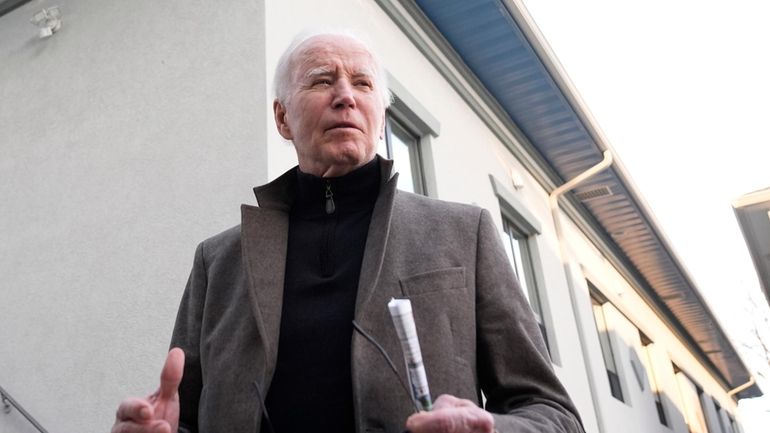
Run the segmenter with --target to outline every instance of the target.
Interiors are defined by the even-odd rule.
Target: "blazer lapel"
[[[363,311],[372,295],[379,278],[384,258],[391,225],[391,219],[396,191],[398,174],[391,174],[393,162],[389,160],[381,159],[381,170],[383,181],[379,195],[374,207],[369,227],[364,254],[362,261],[354,318],[360,322],[362,318]]]
[[[249,291],[253,311],[263,348],[264,364],[267,368],[263,380],[271,377],[276,363],[283,295],[285,262],[288,234],[288,214],[272,209],[263,209],[242,204],[242,252],[250,284]]]
[[[248,278],[250,299],[260,338],[263,343],[260,347],[265,369],[262,383],[267,387],[275,369],[282,307],[286,255],[288,238],[289,215],[296,176],[293,168],[272,182],[254,190],[260,207],[242,205],[242,222],[241,227],[242,255]]]

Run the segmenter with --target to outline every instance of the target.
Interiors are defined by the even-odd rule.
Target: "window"
[[[707,426],[703,404],[703,390],[697,385],[695,381],[675,364],[672,363],[678,386],[682,399],[683,414],[690,433],[717,433],[715,432],[710,432]]]
[[[399,174],[399,188],[406,191],[422,194],[427,194],[424,186],[425,182],[423,177],[422,160],[420,149],[420,136],[412,132],[389,112],[387,115],[384,139],[380,141],[378,153],[394,161],[394,168]]]
[[[665,426],[669,426],[668,418],[663,401],[662,394],[662,390],[660,387],[660,383],[657,378],[655,370],[654,358],[652,354],[653,348],[654,348],[653,343],[645,334],[639,331],[640,338],[644,351],[648,368],[650,385],[660,423]]]
[[[709,413],[707,405],[708,405],[710,399],[706,395],[701,387],[695,384],[698,400],[700,404],[700,415],[702,418],[702,424],[706,427],[706,431],[710,433],[722,433],[721,430],[718,430],[718,426],[714,426],[714,421],[712,417],[708,416]]]
[[[393,103],[387,108],[385,134],[378,146],[378,153],[394,161],[394,168],[399,174],[399,189],[425,195],[436,196],[436,191],[431,154],[432,138],[439,136],[440,126],[439,122],[391,75],[387,74],[389,88],[393,97]]]
[[[551,359],[554,364],[559,364],[559,358],[554,336],[548,333],[552,330],[550,313],[547,307],[547,294],[543,289],[543,277],[538,246],[538,236],[541,232],[541,226],[533,215],[505,185],[490,174],[489,177],[494,191],[498,198],[500,205],[503,225],[500,233],[506,253],[523,292],[529,303],[537,321]]]
[[[717,401],[712,396],[712,400],[714,408],[718,422],[720,428],[723,433],[730,433],[729,426],[730,425],[726,425],[724,418],[724,413],[721,407]]]
[[[607,302],[589,282],[589,285],[592,289],[591,298],[594,317],[606,370],[609,380],[611,395],[620,401],[624,401],[617,365],[612,349],[609,331],[607,324],[604,310],[604,306]]]
[[[533,259],[530,247],[530,239],[525,233],[513,225],[509,219],[503,216],[503,230],[502,234],[504,247],[523,292],[527,299],[533,311],[544,339],[548,348],[549,345],[543,315],[542,304],[537,286],[533,265]]]

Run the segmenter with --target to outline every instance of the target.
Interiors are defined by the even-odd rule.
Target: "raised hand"
[[[169,352],[161,373],[160,386],[157,391],[145,398],[127,398],[120,403],[116,415],[116,420],[111,431],[113,433],[177,433],[179,417],[179,401],[178,388],[182,378],[184,366],[184,352],[178,348],[173,348]]]
[[[471,401],[457,398],[450,395],[442,395],[434,402],[433,409],[429,412],[420,412],[412,415],[407,419],[406,426],[411,433],[494,433],[494,420],[491,414],[480,408]]]

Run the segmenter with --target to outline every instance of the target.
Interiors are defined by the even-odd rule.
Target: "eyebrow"
[[[305,79],[321,76],[335,75],[336,71],[335,70],[327,67],[317,67],[311,69],[304,74]],[[351,75],[353,77],[374,77],[373,71],[369,68],[365,68],[354,71]]]
[[[305,78],[309,78],[326,75],[333,75],[335,72],[331,69],[327,67],[317,67],[315,68],[308,70],[304,76]]]
[[[364,69],[360,69],[355,71],[352,75],[352,76],[357,78],[360,77],[374,78],[375,76],[373,69],[365,68]]]

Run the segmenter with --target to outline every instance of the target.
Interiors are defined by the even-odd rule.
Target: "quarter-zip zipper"
[[[327,215],[333,214],[336,209],[333,197],[333,193],[331,189],[331,184],[329,180],[326,180],[325,195],[325,211]]]
[[[324,237],[320,254],[321,274],[324,277],[331,277],[334,273],[334,241],[337,218],[334,214],[336,210],[336,206],[334,200],[331,182],[325,179],[325,211],[326,215],[324,219],[323,228]]]

